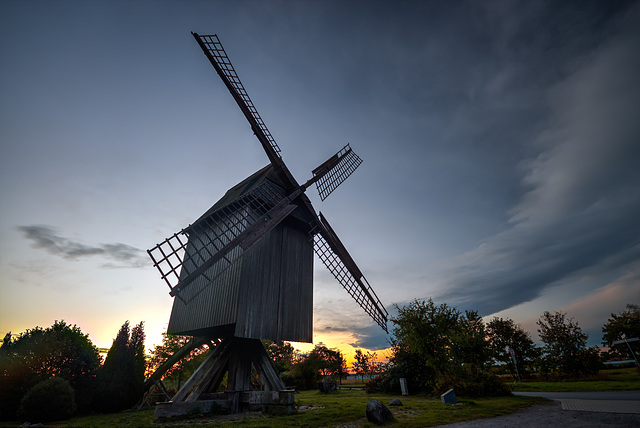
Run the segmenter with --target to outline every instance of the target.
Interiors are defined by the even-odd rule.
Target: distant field
[[[636,390],[640,389],[640,371],[636,368],[627,368],[625,369],[611,369],[601,370],[598,375],[587,379],[559,381],[551,382],[537,381],[517,383],[511,384],[513,391],[540,391],[551,392],[555,391],[559,392],[576,391],[609,391]]]

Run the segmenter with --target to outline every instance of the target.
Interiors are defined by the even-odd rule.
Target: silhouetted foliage
[[[356,349],[354,357],[355,360],[353,366],[356,373],[364,378],[364,376],[369,375],[374,371],[374,363],[376,356],[376,352],[372,353],[368,351],[365,353],[360,350],[361,349]]]
[[[596,374],[601,367],[601,362],[599,361],[597,348],[587,348],[586,344],[588,337],[571,317],[567,319],[565,313],[557,312],[551,313],[546,310],[537,322],[539,335],[544,344],[541,370],[552,372],[557,371],[561,374],[576,377],[584,375]]]
[[[623,358],[631,358],[629,347],[637,354],[640,347],[640,341],[633,342],[612,346],[614,341],[622,340],[623,335],[628,339],[636,338],[640,337],[640,306],[633,304],[626,304],[626,310],[619,314],[611,314],[611,316],[602,328],[603,335],[602,340],[603,346],[612,347],[609,352],[612,357]]]
[[[23,420],[27,420],[31,422],[45,422],[66,419],[72,416],[76,409],[74,397],[75,393],[68,380],[58,377],[52,377],[33,386],[21,400],[18,415]]]
[[[495,361],[506,364],[511,374],[516,378],[516,370],[511,355],[507,352],[506,347],[508,346],[514,350],[519,372],[521,376],[525,376],[531,372],[535,361],[540,354],[529,334],[520,325],[515,323],[512,319],[506,319],[494,317],[486,326],[490,355]]]
[[[86,408],[90,403],[92,383],[100,364],[99,351],[85,334],[75,325],[71,326],[62,321],[57,321],[50,327],[45,329],[38,327],[28,330],[13,341],[8,333],[0,350],[0,418],[5,419],[15,417],[21,398],[35,385],[54,376],[67,380],[77,393],[77,404],[82,408]]]
[[[308,389],[315,389],[323,376],[343,376],[346,370],[345,362],[341,351],[330,349],[323,345],[316,345],[310,353],[294,360],[289,371],[283,373],[281,377],[286,385],[291,386],[295,386],[299,389],[303,390]]]
[[[458,333],[460,314],[458,310],[445,304],[437,305],[430,298],[427,302],[416,300],[403,307],[396,306],[398,315],[390,320],[395,324],[393,331],[391,364],[397,368],[391,372],[396,376],[406,378],[409,385],[409,390],[416,392],[434,392],[438,375],[451,369],[455,351],[453,337]]]
[[[281,342],[281,344],[268,340],[262,340],[263,344],[265,347],[266,352],[277,374],[279,375],[291,369],[294,360],[295,350],[291,344],[286,342]]]
[[[497,377],[484,369],[489,355],[489,351],[484,323],[475,311],[467,311],[462,315],[456,308],[443,304],[437,305],[430,299],[426,301],[416,300],[403,307],[395,306],[399,314],[391,320],[394,324],[390,364],[382,376],[374,381],[370,387],[369,391],[399,392],[399,378],[406,378],[411,393],[424,393],[436,395],[453,388],[468,395],[499,395],[508,393]]]
[[[144,346],[145,335],[143,321],[130,330],[128,320],[121,327],[108,352],[104,364],[100,369],[98,373],[94,398],[94,409],[104,412],[116,412],[130,408],[142,397],[144,386],[145,363]]]

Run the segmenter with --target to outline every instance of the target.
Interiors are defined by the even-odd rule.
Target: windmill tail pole
[[[145,380],[143,393],[145,393],[154,385],[156,381],[159,381],[165,373],[179,361],[186,356],[192,351],[205,344],[209,343],[210,339],[203,337],[194,337],[164,362],[149,378]]]

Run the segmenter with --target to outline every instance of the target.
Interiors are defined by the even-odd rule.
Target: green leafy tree
[[[398,315],[390,320],[395,326],[393,331],[391,363],[398,369],[393,371],[400,377],[406,378],[411,390],[432,392],[436,384],[436,377],[441,373],[450,371],[453,363],[454,337],[459,330],[460,312],[456,309],[445,304],[436,305],[431,298],[427,301],[415,300],[403,308],[396,305]]]
[[[603,335],[602,340],[603,346],[611,347],[609,352],[612,357],[617,358],[629,358],[629,346],[630,346],[634,353],[638,355],[638,349],[640,346],[640,342],[630,342],[629,345],[625,344],[613,346],[613,342],[623,339],[623,336],[629,339],[640,337],[640,306],[635,304],[626,304],[626,310],[619,314],[612,314],[602,328]]]
[[[312,357],[317,361],[319,370],[323,377],[330,376],[340,376],[340,375],[344,368],[344,359],[342,353],[338,350],[330,349],[323,345],[316,345],[311,353]]]
[[[494,317],[486,326],[490,355],[495,361],[504,363],[515,378],[516,370],[511,356],[506,349],[507,346],[514,350],[516,360],[520,374],[524,375],[532,370],[533,365],[540,354],[529,334],[520,325],[515,323],[512,319],[506,319]]]
[[[294,361],[295,351],[294,347],[290,343],[284,342],[278,343],[264,339],[263,343],[268,356],[273,365],[276,372],[279,375],[291,369],[292,365]]]
[[[453,342],[455,356],[463,364],[468,365],[469,369],[476,372],[484,369],[487,362],[490,358],[489,342],[486,339],[486,329],[483,321],[476,311],[466,311],[459,319],[459,326],[458,330],[452,333]]]
[[[116,412],[130,408],[142,397],[144,386],[145,363],[144,344],[145,335],[143,321],[131,330],[127,320],[121,327],[108,352],[104,364],[98,373],[97,380],[97,389],[94,398],[94,409],[105,412]]]
[[[290,370],[282,374],[283,381],[290,386],[295,386],[299,389],[315,389],[323,376],[335,376],[339,377],[344,375],[346,367],[342,353],[337,350],[332,350],[321,344],[315,346],[313,350],[307,354],[293,359]]]
[[[457,393],[472,395],[501,395],[508,392],[496,376],[484,369],[489,355],[484,323],[475,311],[466,311],[463,315],[454,307],[444,304],[437,305],[430,299],[426,301],[416,300],[403,307],[395,306],[399,314],[390,320],[396,325],[393,330],[392,351],[387,371],[377,380],[369,391],[375,391],[378,385],[382,391],[393,392],[399,391],[399,378],[406,378],[410,391],[415,393],[424,392],[431,394],[439,394],[450,388],[455,388]]]
[[[599,366],[597,350],[586,346],[588,335],[583,333],[577,322],[571,318],[567,318],[565,313],[557,312],[551,313],[546,310],[537,322],[539,335],[543,343],[543,358],[548,366],[562,374],[577,377],[587,374],[597,373]]]
[[[84,333],[75,325],[71,326],[63,321],[55,321],[51,327],[45,329],[36,327],[21,334],[14,341],[8,333],[0,349],[0,418],[5,419],[15,417],[21,398],[35,385],[54,376],[67,380],[76,392],[77,403],[83,411],[90,403],[93,381],[101,361],[98,349]]]
[[[366,350],[366,354],[359,349],[356,349],[354,357],[355,360],[353,365],[356,372],[358,374],[364,379],[365,376],[370,375],[375,371],[375,360],[378,354],[367,351]]]

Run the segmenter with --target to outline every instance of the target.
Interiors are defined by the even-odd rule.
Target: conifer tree
[[[105,412],[115,412],[127,409],[133,406],[142,397],[144,386],[145,361],[144,348],[144,325],[143,321],[131,329],[128,320],[121,327],[108,352],[105,361],[98,374],[96,393],[94,397],[94,409]]]

